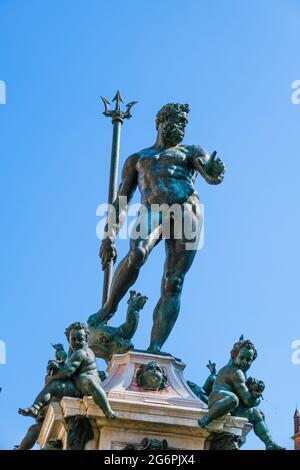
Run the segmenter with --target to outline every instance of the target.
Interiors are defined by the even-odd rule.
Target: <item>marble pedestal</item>
[[[201,429],[196,422],[199,418],[207,413],[207,405],[195,396],[185,381],[183,375],[185,364],[171,356],[155,355],[145,352],[132,351],[121,355],[115,355],[111,361],[107,371],[107,378],[103,384],[108,396],[112,409],[118,413],[119,417],[114,420],[106,420],[101,410],[96,406],[91,397],[85,397],[81,399],[67,397],[59,402],[51,402],[38,440],[41,448],[47,448],[50,441],[60,441],[64,450],[68,448],[68,423],[71,417],[79,416],[88,418],[92,431],[89,439],[84,445],[84,450],[120,450],[129,445],[142,448],[152,440],[159,441],[170,449],[195,450],[209,449],[210,436],[216,433],[231,433],[238,437],[245,436],[250,429],[246,419],[227,416],[211,423],[207,430]],[[164,370],[167,377],[166,389],[155,391],[145,390],[137,384],[136,375],[140,366],[156,360]]]

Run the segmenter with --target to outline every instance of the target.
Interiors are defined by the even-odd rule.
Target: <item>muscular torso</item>
[[[213,392],[222,390],[226,390],[232,392],[236,392],[234,385],[234,381],[235,373],[236,368],[234,368],[230,365],[227,365],[221,369],[218,374],[214,383],[213,388]]]
[[[139,157],[136,166],[138,174],[138,184],[141,194],[141,202],[145,204],[167,204],[171,205],[175,203],[181,204],[186,201],[192,194],[197,194],[194,187],[194,181],[196,176],[196,172],[192,165],[193,146],[179,145],[178,146],[166,149],[155,147],[151,147],[138,152]]]

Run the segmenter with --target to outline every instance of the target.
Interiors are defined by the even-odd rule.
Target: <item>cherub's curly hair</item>
[[[179,112],[183,112],[188,113],[190,109],[188,104],[173,103],[169,103],[165,105],[158,111],[158,112],[156,116],[156,126],[157,130],[160,123],[165,121],[171,117],[174,116],[175,118]]]
[[[84,330],[87,338],[89,334],[89,332],[84,324],[80,322],[74,322],[66,328],[65,333],[66,336],[69,341],[69,338],[71,330]]]
[[[254,357],[253,359],[254,361],[257,357],[257,351],[253,343],[249,340],[245,340],[243,336],[244,335],[242,335],[239,340],[239,341],[235,343],[232,350],[231,351],[231,357],[233,358],[237,356],[241,348],[245,348],[250,349],[254,351]]]

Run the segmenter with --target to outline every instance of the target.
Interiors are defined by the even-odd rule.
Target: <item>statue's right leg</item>
[[[260,439],[265,445],[267,450],[282,450],[283,448],[274,442],[273,438],[267,425],[263,413],[258,409],[253,407],[248,409],[242,414],[242,413],[239,414],[237,409],[236,417],[241,415],[248,418],[249,422],[253,425],[253,431]]]
[[[52,397],[51,393],[53,388],[53,384],[55,384],[55,382],[51,382],[47,384],[46,384],[42,390],[37,396],[34,401],[33,405],[27,408],[21,409],[19,409],[19,414],[21,414],[24,416],[30,416],[36,418],[41,408],[47,405],[50,401]]]
[[[154,246],[160,241],[161,229],[154,220],[155,215],[151,217],[150,213],[145,212],[143,216],[139,216],[138,223],[143,226],[144,236],[142,237],[139,236],[135,237],[132,235],[130,242],[130,249],[126,257],[119,264],[114,274],[108,299],[105,304],[96,315],[100,321],[106,321],[116,312],[119,303],[129,289],[135,282],[139,274],[140,269],[147,259]],[[136,229],[134,228],[133,233],[137,233]],[[156,226],[156,230],[153,230],[153,226]]]
[[[43,424],[43,420],[39,422],[30,426],[25,436],[22,440],[19,446],[17,446],[15,450],[30,450],[35,444],[38,438],[41,429]]]
[[[203,428],[207,426],[212,421],[234,411],[237,407],[239,403],[239,399],[233,392],[227,392],[223,392],[218,394],[220,398],[211,402],[211,395],[209,401],[209,411],[207,415],[199,419],[198,422],[199,426]]]
[[[41,409],[49,404],[52,398],[60,399],[64,396],[78,397],[78,393],[72,382],[70,381],[55,380],[46,384],[42,390],[37,396],[34,401],[33,405],[29,408],[19,409],[19,413],[25,416],[37,417],[38,414]]]

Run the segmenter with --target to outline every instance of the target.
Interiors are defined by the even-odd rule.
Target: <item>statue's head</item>
[[[236,367],[240,368],[244,373],[249,369],[252,363],[257,357],[257,351],[253,343],[249,340],[245,340],[243,336],[241,336],[238,342],[235,343],[231,352],[231,356],[232,360]]]
[[[165,389],[167,381],[167,377],[162,367],[155,361],[152,361],[147,364],[141,365],[137,372],[136,379],[138,385],[146,390],[151,390],[153,391]]]
[[[261,397],[263,392],[264,392],[265,386],[264,382],[260,380],[255,379],[251,377],[249,377],[246,382],[246,384],[248,388],[251,392],[254,398],[256,399]]]
[[[65,334],[67,338],[70,345],[70,347],[72,351],[76,351],[83,348],[87,345],[88,341],[88,337],[89,333],[87,329],[84,324],[79,322],[74,322],[76,323],[72,323],[65,331]]]
[[[170,103],[163,106],[157,114],[156,117],[156,127],[161,136],[165,146],[171,147],[177,145],[183,140],[185,132],[185,128],[188,122],[189,104]]]

